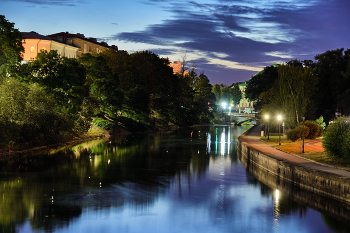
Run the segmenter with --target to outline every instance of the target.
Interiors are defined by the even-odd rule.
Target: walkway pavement
[[[340,168],[315,162],[298,156],[293,154],[282,151],[260,140],[261,134],[262,126],[256,126],[253,128],[243,136],[241,137],[241,141],[246,143],[250,147],[260,152],[280,160],[299,166],[303,167],[307,169],[316,170],[327,173],[333,174],[337,176],[350,178],[350,171]]]

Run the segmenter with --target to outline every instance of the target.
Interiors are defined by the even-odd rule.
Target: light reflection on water
[[[83,150],[66,150],[67,161],[49,166],[45,163],[46,169],[29,166],[25,167],[27,172],[9,172],[11,166],[5,166],[1,178],[1,189],[3,196],[1,201],[0,223],[5,232],[59,232],[346,232],[349,225],[343,221],[337,221],[306,206],[291,200],[279,190],[272,189],[262,184],[246,170],[237,157],[237,139],[247,128],[224,126],[214,126],[178,130],[174,132],[165,132],[149,135],[134,135],[120,138],[110,142],[91,142],[80,146]]]

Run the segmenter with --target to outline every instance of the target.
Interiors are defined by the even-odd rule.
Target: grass
[[[270,136],[270,140],[267,140],[267,137],[261,137],[261,139],[271,145],[284,151],[289,152],[308,159],[318,162],[330,165],[335,166],[341,167],[350,170],[350,161],[345,160],[328,156],[324,150],[321,140],[319,140],[313,146],[309,146],[307,142],[313,142],[316,140],[305,139],[304,143],[304,153],[301,153],[302,149],[302,140],[300,139],[294,142],[287,140],[286,136],[281,137],[281,145],[279,145],[279,136]]]

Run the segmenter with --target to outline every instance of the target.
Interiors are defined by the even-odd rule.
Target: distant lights
[[[227,105],[227,104],[228,103],[224,102],[220,105],[222,105],[223,109],[225,109]]]

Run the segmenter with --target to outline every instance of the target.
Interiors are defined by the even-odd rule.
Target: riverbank
[[[301,157],[312,160],[317,162],[350,170],[350,161],[338,158],[329,157],[326,153],[322,145],[322,139],[318,139],[314,140],[310,139],[305,139],[304,148],[304,153],[301,153],[302,149],[302,140],[300,139],[294,142],[287,140],[286,136],[281,138],[281,145],[279,145],[279,136],[270,136],[269,140],[264,136],[260,139],[270,145],[279,149],[290,153],[295,154]]]
[[[238,149],[239,157],[246,166],[251,169],[263,169],[275,175],[280,179],[284,180],[304,189],[347,202],[350,202],[350,171],[333,166],[322,164],[275,148],[260,140],[261,126],[255,126],[239,137],[238,142]]]

